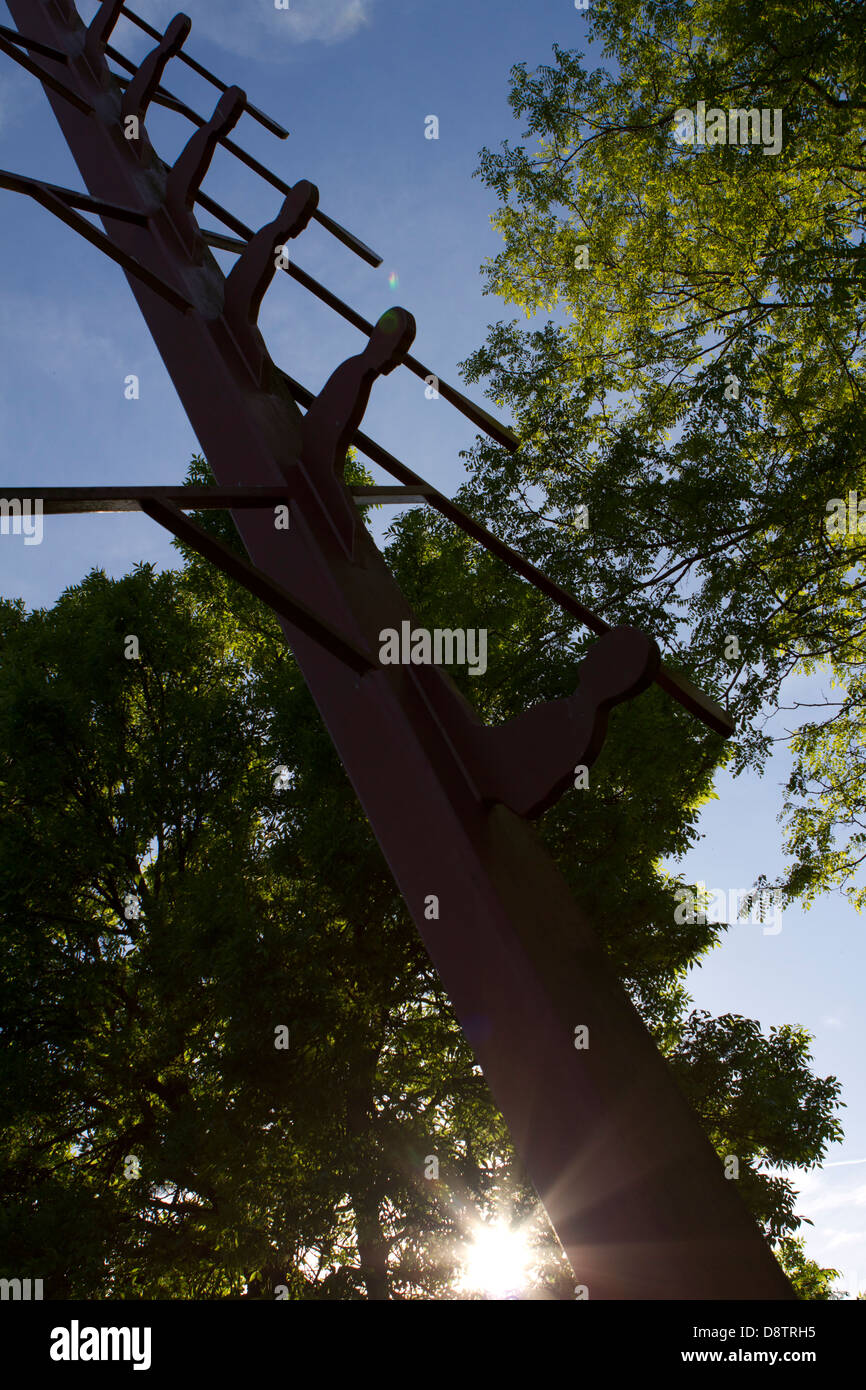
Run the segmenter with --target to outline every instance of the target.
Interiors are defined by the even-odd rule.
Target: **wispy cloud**
[[[80,389],[82,380],[90,379],[102,372],[118,377],[118,360],[122,361],[122,331],[110,322],[106,312],[94,310],[88,323],[82,321],[80,304],[76,305],[69,296],[43,296],[11,289],[4,294],[3,312],[0,316],[0,348],[7,359],[15,363],[16,368],[32,373],[34,385],[43,377],[51,378],[53,391]],[[21,331],[21,324],[26,324],[26,332]]]
[[[254,4],[237,5],[237,0],[186,0],[183,9],[193,21],[192,37],[198,34],[231,51],[261,59],[279,61],[293,46],[313,42],[336,43],[349,38],[369,24],[375,0],[291,0],[289,9],[277,10],[272,0],[259,0]],[[154,22],[165,24],[177,10],[176,0],[151,0],[148,17]]]
[[[842,1172],[843,1168],[859,1166],[863,1159],[833,1160],[821,1169],[814,1169],[796,1175],[795,1184],[799,1191],[797,1210],[813,1222],[813,1226],[801,1228],[800,1234],[806,1235],[806,1247],[809,1257],[821,1264],[839,1269],[840,1277],[835,1283],[835,1288],[846,1290],[850,1299],[866,1288],[866,1230],[863,1226],[863,1212],[866,1207],[866,1187],[860,1174]]]
[[[866,1185],[862,1184],[842,1186],[842,1174],[832,1188],[828,1190],[826,1184],[818,1191],[817,1184],[808,1194],[808,1198],[804,1195],[805,1183],[801,1187],[801,1204],[803,1209],[810,1217],[817,1213],[824,1213],[832,1211],[850,1211],[854,1208],[866,1206]]]
[[[0,68],[0,134],[5,135],[28,120],[34,108],[44,105],[44,97],[37,81],[19,69],[12,66],[12,62],[4,56]],[[0,13],[0,20],[4,20],[8,17]]]

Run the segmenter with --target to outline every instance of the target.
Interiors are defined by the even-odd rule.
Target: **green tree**
[[[0,604],[0,1012],[0,1248],[12,1274],[45,1278],[49,1295],[312,1298],[451,1297],[472,1217],[502,1212],[533,1227],[537,1292],[568,1297],[568,1272],[271,613],[188,552],[181,575],[141,567],[117,583],[96,571],[47,613]],[[480,443],[464,502],[613,622],[629,620],[656,632],[678,663],[730,702],[745,733],[732,765],[760,764],[770,740],[758,721],[788,673],[830,662],[843,694],[837,716],[799,729],[789,807],[794,863],[784,891],[804,898],[853,876],[859,857],[860,766],[850,756],[860,725],[861,539],[828,535],[826,500],[863,486],[861,306],[863,48],[853,3],[747,6],[732,0],[596,0],[586,19],[616,68],[587,75],[576,56],[556,50],[556,67],[514,71],[512,102],[539,146],[482,156],[482,174],[500,195],[504,250],[490,268],[489,288],[528,312],[557,315],[535,331],[500,323],[468,367],[515,416],[524,445],[517,459]],[[722,1158],[737,1157],[740,1189],[803,1297],[826,1297],[830,1272],[805,1259],[790,1174],[817,1164],[839,1132],[837,1081],[812,1075],[805,1031],[689,1011],[686,971],[724,938],[722,926],[674,920],[674,879],[659,867],[686,851],[726,749],[654,690],[617,712],[589,788],[554,807],[540,829]],[[490,723],[571,690],[584,644],[566,618],[437,517],[418,512],[393,527],[387,558],[424,623],[489,628],[490,679],[460,682]],[[684,149],[671,140],[675,110],[700,101],[784,109],[784,148]],[[237,547],[232,523],[209,513],[197,520]],[[853,833],[837,855],[829,850],[846,817]],[[128,636],[138,637],[141,659],[126,660]],[[198,460],[189,481],[210,480]]]
[[[673,890],[684,885],[661,870],[661,863],[679,858],[697,838],[696,822],[722,754],[721,739],[701,731],[657,689],[614,711],[607,741],[584,789],[566,796],[544,816],[538,828],[696,1112],[721,1159],[738,1158],[738,1189],[774,1247],[800,1227],[794,1184],[777,1173],[814,1167],[842,1132],[836,1115],[840,1087],[835,1077],[819,1078],[810,1073],[809,1035],[800,1027],[761,1029],[757,1022],[731,1014],[717,1019],[692,1009],[684,981],[688,970],[711,950],[722,946],[726,925],[676,919]],[[488,681],[456,676],[487,721],[494,724],[540,701],[563,696],[574,688],[576,664],[587,643],[574,635],[572,621],[434,514],[417,512],[395,524],[387,554],[423,626],[488,627]],[[548,541],[542,527],[523,517],[522,550],[537,555]],[[556,549],[547,568],[560,581],[566,576],[562,550]],[[478,497],[474,488],[466,490],[465,501]],[[610,621],[627,619],[615,610]]]
[[[799,1298],[805,1300],[840,1301],[845,1295],[833,1289],[832,1280],[839,1277],[839,1270],[823,1268],[806,1256],[804,1239],[788,1236],[780,1240],[777,1252],[779,1262],[790,1280]]]
[[[454,1296],[455,1273],[475,1216],[506,1212],[535,1232],[537,1290],[566,1296],[568,1271],[510,1150],[507,1137],[271,615],[214,570],[194,564],[182,577],[145,568],[114,584],[97,572],[48,612],[25,615],[20,604],[4,604],[0,709],[4,813],[0,844],[3,926],[3,1200],[0,1246],[14,1271],[45,1278],[52,1296],[237,1296],[245,1285],[252,1296],[331,1297]],[[629,967],[646,1009],[677,1035],[677,960],[663,972],[651,959]],[[833,1084],[813,1081],[802,1066],[783,1097],[808,1095],[816,1124],[798,1159],[828,1134]],[[769,1093],[779,1081],[766,1048],[752,1035],[750,1055],[738,1070]],[[728,1082],[724,1059],[704,1081],[695,1067],[695,1096]],[[785,1227],[787,1189],[762,1200]],[[129,634],[138,636],[141,660],[124,659]],[[761,1137],[757,1102],[741,1121]],[[290,1028],[290,1047],[277,1052],[274,1031]],[[457,567],[441,592],[446,606],[459,577]],[[723,1147],[741,1139],[735,1123],[724,1131]],[[431,1156],[439,1162],[439,1179],[427,1178]],[[680,1046],[686,1073],[694,1059]]]
[[[693,841],[700,803],[709,795],[722,741],[701,733],[658,691],[614,712],[611,734],[586,791],[564,800],[544,818],[541,832],[608,949],[614,964],[689,1096],[721,1157],[738,1156],[740,1192],[774,1244],[801,1226],[793,1183],[765,1171],[813,1167],[841,1131],[835,1115],[839,1086],[835,1078],[815,1078],[809,1070],[808,1035],[800,1028],[771,1029],[767,1037],[753,1020],[691,1012],[683,978],[692,964],[721,941],[725,928],[709,923],[675,923],[672,905],[673,881],[659,871],[660,860],[680,856]],[[576,662],[587,643],[575,637],[571,621],[433,512],[406,513],[390,531],[387,560],[424,626],[487,627],[490,680],[479,681],[457,669],[453,676],[487,721],[494,724],[541,700],[557,698],[574,688]],[[237,615],[239,632],[255,620],[244,615],[252,600],[187,552],[190,579]],[[231,524],[202,513],[197,519],[231,544]],[[312,835],[322,825],[314,795],[307,804],[304,821]],[[295,759],[299,767],[321,765],[310,749]],[[201,464],[189,475],[192,483],[210,480]],[[306,871],[315,872],[316,854],[311,852]],[[321,752],[332,756],[326,737]]]
[[[0,828],[0,1017],[0,1251],[9,1275],[44,1278],[48,1297],[251,1297],[332,1298],[433,1297],[451,1290],[475,1219],[501,1207],[538,1227],[539,1288],[562,1285],[566,1266],[527,1184],[513,1170],[505,1132],[272,615],[231,585],[235,613],[224,607],[228,583],[211,568],[159,575],[142,565],[120,582],[95,572],[45,613],[5,601],[0,609],[0,760],[3,812]],[[126,660],[130,635],[137,638],[140,657]]]
[[[189,552],[183,572],[158,575],[144,565],[117,583],[96,572],[45,613],[4,602],[0,630],[0,918],[3,926],[1,1247],[11,1272],[45,1278],[51,1296],[239,1297],[353,1298],[474,1296],[456,1281],[475,1221],[495,1215],[526,1226],[533,1242],[533,1296],[571,1296],[571,1274],[525,1176],[271,612]],[[773,1030],[768,1038],[749,1020],[688,1015],[683,974],[723,933],[718,925],[672,925],[672,886],[657,864],[689,845],[700,799],[708,795],[720,741],[699,735],[655,692],[618,712],[589,791],[565,800],[543,819],[543,833],[723,1157],[738,1155],[742,1193],[771,1239],[783,1240],[800,1226],[792,1185],[761,1170],[813,1165],[838,1132],[836,1080],[813,1078],[802,1030]],[[393,528],[388,559],[424,622],[489,627],[492,681],[463,682],[491,723],[573,687],[579,644],[568,621],[437,517],[414,513]],[[228,543],[240,547],[229,518],[207,513],[196,518]],[[129,635],[138,637],[140,659],[127,660]],[[289,1028],[289,1048],[274,1047],[279,1027]],[[210,480],[200,459],[188,481]]]
[[[764,713],[777,707],[786,675],[829,673],[837,689],[818,718],[804,710],[792,741],[794,762],[785,808],[791,865],[778,886],[789,903],[841,885],[859,908],[866,892],[856,881],[864,850],[862,754],[865,517],[855,511],[866,490],[863,389],[864,219],[863,113],[866,108],[866,49],[858,4],[777,0],[761,7],[730,0],[595,0],[583,21],[609,61],[602,70],[585,69],[581,55],[554,48],[555,62],[530,74],[522,63],[512,70],[510,102],[530,144],[483,151],[478,173],[498,197],[503,248],[487,266],[487,289],[541,323],[499,322],[466,366],[515,417],[523,448],[513,458],[486,442],[475,447],[469,504],[615,621],[629,611],[660,635],[669,653],[731,707],[740,729],[732,767],[761,766],[772,741]],[[708,108],[782,112],[783,147],[769,155],[760,144],[678,144],[676,112]],[[856,492],[853,528],[836,535],[832,501]],[[588,508],[589,528],[573,527],[580,506]]]

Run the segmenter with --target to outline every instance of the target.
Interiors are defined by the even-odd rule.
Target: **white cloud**
[[[866,1206],[866,1185],[852,1186],[841,1186],[841,1182],[833,1191],[822,1190],[810,1192],[807,1200],[803,1198],[800,1205],[805,1213],[810,1216],[817,1212],[825,1213],[830,1211],[849,1210],[853,1207]],[[801,1197],[805,1189],[801,1186]],[[840,1181],[843,1175],[839,1175]]]
[[[844,1246],[856,1245],[862,1246],[866,1239],[866,1230],[852,1231],[843,1231],[832,1228],[828,1228],[825,1233],[825,1239],[828,1249],[834,1250]]]
[[[866,1185],[862,1180],[862,1174],[844,1171],[850,1167],[859,1166],[863,1159],[834,1160],[823,1169],[815,1169],[796,1174],[793,1179],[800,1193],[795,1210],[811,1219],[814,1225],[801,1227],[798,1234],[805,1236],[807,1255],[822,1265],[839,1269],[840,1277],[835,1282],[835,1288],[847,1290],[849,1298],[856,1297],[857,1292],[866,1289],[866,1230],[862,1225],[862,1215],[866,1202]]]
[[[186,0],[183,10],[192,18],[193,26],[188,46],[193,46],[196,33],[233,52],[262,59],[280,60],[296,45],[312,42],[335,43],[351,37],[369,23],[374,0],[290,0],[289,10],[276,10],[272,0],[249,0],[242,6],[235,0]],[[163,28],[177,10],[176,0],[152,0],[148,15],[152,22]]]

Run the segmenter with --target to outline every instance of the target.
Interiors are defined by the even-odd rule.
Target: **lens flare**
[[[494,1299],[522,1294],[527,1282],[530,1252],[525,1235],[521,1230],[515,1230],[502,1221],[487,1224],[482,1222],[475,1230],[467,1254],[460,1286],[465,1292],[480,1292]]]
[[[391,271],[389,277],[389,287],[393,290],[398,288],[399,284],[399,278],[396,271]]]

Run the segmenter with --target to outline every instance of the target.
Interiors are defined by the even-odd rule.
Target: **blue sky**
[[[272,0],[186,0],[194,28],[187,49],[291,130],[282,143],[245,116],[233,137],[291,183],[307,177],[320,187],[320,206],[382,253],[385,264],[373,271],[314,224],[295,245],[295,260],[373,321],[393,302],[409,307],[418,321],[415,355],[459,387],[456,365],[484,340],[487,324],[513,312],[482,293],[481,262],[497,250],[492,196],[473,175],[481,147],[521,136],[507,102],[509,67],[552,61],[552,45],[583,47],[584,17],[571,0],[471,0],[291,0],[290,11],[276,11]],[[121,272],[35,204],[12,193],[1,193],[0,434],[4,443],[0,496],[14,485],[180,482],[197,444]],[[786,911],[778,934],[740,922],[690,981],[697,1007],[755,1017],[764,1026],[802,1022],[814,1036],[814,1069],[843,1081],[845,1143],[831,1151],[827,1168],[799,1180],[810,1255],[842,1270],[845,1288],[866,1287],[866,1024],[858,1002],[866,961],[862,923],[843,899],[822,899],[810,912]],[[0,593],[49,606],[94,565],[121,576],[138,560],[176,564],[169,537],[144,517],[46,518],[45,544],[25,547],[22,536],[0,537]],[[788,763],[782,750],[763,776],[722,777],[701,821],[704,838],[679,868],[712,888],[747,888],[762,871],[772,877],[784,863],[778,813]],[[364,424],[367,432],[444,491],[454,491],[463,476],[459,453],[473,442],[474,429],[442,400],[428,401],[418,378],[403,370],[378,383]],[[361,335],[284,276],[264,301],[261,324],[273,356],[291,374],[316,391],[340,361],[361,348]],[[0,167],[76,187],[83,186],[38,83],[0,56]],[[282,196],[222,152],[208,177],[207,191],[255,228],[274,216]],[[172,160],[192,129],[180,118],[155,108],[147,122],[162,158]],[[205,114],[218,95],[205,81],[173,62],[164,84]],[[134,59],[152,43],[123,20],[112,42]],[[138,12],[162,29],[175,12],[170,0],[138,0]],[[140,377],[140,400],[124,399],[124,378]],[[439,118],[439,140],[424,139],[425,117]],[[89,21],[97,0],[81,0],[79,11]],[[777,733],[790,727],[791,715],[776,716]],[[0,2],[0,23],[13,23]]]

